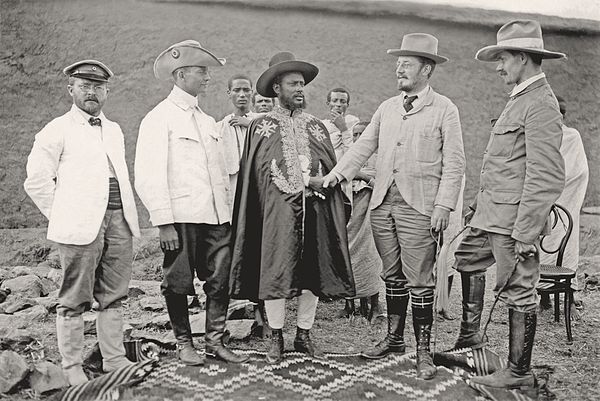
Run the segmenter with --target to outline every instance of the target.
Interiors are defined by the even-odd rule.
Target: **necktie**
[[[416,100],[418,96],[417,95],[411,96],[409,96],[405,95],[404,102],[404,104],[403,104],[406,111],[407,112],[408,112],[413,109],[413,105],[412,103]]]
[[[97,126],[101,127],[102,123],[100,118],[90,117],[89,121],[88,119],[90,125],[93,126]]]

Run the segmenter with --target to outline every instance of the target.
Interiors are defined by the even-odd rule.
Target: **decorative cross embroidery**
[[[263,119],[257,128],[256,131],[259,135],[264,136],[268,138],[274,133],[276,129],[276,125],[271,121],[269,120]]]
[[[315,137],[319,142],[323,142],[326,138],[325,134],[319,125],[310,125],[308,128],[311,135]]]

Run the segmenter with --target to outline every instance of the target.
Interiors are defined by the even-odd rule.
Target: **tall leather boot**
[[[125,349],[123,343],[123,322],[121,310],[112,308],[114,309],[106,309],[97,313],[96,326],[97,324],[97,334],[99,345],[103,360],[102,365],[103,372],[110,372],[126,366],[134,364],[125,357]]]
[[[483,309],[485,285],[485,272],[467,273],[461,273],[462,289],[462,316],[459,336],[452,349],[457,349],[470,347],[479,348],[484,347],[484,341],[481,336],[480,331],[481,317]]]
[[[61,364],[66,378],[69,384],[73,386],[87,382],[88,379],[84,372],[82,367],[83,359],[84,331],[84,322],[82,316],[67,316],[57,315],[56,323],[58,348],[62,359]]]
[[[406,347],[403,336],[405,325],[406,315],[409,298],[409,294],[408,290],[404,285],[398,286],[390,283],[386,283],[386,297],[388,320],[388,331],[386,337],[374,346],[362,352],[361,356],[368,359],[380,359],[391,353],[397,353],[402,354],[406,352]]]
[[[433,294],[425,296],[412,296],[413,325],[417,346],[417,377],[425,380],[429,380],[436,376],[437,370],[434,364],[430,351],[430,340],[433,317]]]
[[[192,334],[189,318],[187,295],[175,294],[169,294],[165,296],[167,308],[173,332],[177,342],[177,355],[179,360],[183,363],[190,366],[204,365],[204,359],[196,350],[193,345]]]
[[[249,360],[249,356],[239,355],[233,352],[223,344],[223,334],[225,330],[226,320],[228,305],[228,300],[222,301],[214,300],[207,296],[206,303],[206,323],[205,346],[205,352],[206,356],[224,361],[230,363],[243,363]]]
[[[513,309],[509,309],[509,354],[507,367],[487,376],[475,377],[471,379],[471,383],[496,388],[517,389],[536,400],[539,392],[537,381],[530,368],[532,352],[533,347],[537,321],[537,315],[535,311],[529,312],[520,312]]]
[[[282,329],[271,329],[271,340],[270,344],[269,349],[266,355],[266,362],[270,364],[275,364],[281,362],[283,359],[284,346],[283,331]]]
[[[294,349],[299,352],[306,353],[314,358],[321,359],[325,358],[325,354],[319,348],[315,346],[310,337],[310,330],[297,327],[297,331],[296,336],[294,340]]]

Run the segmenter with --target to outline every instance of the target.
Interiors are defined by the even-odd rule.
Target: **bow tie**
[[[413,105],[412,103],[416,100],[418,96],[416,95],[412,96],[405,96],[404,103],[404,107],[406,111],[407,112],[408,112],[413,109]]]
[[[102,125],[101,119],[99,118],[94,117],[90,117],[88,121],[91,126],[97,126],[101,127]]]

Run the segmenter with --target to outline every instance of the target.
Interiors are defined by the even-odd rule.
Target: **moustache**
[[[86,98],[86,101],[91,101],[98,102],[98,99],[94,96]]]

